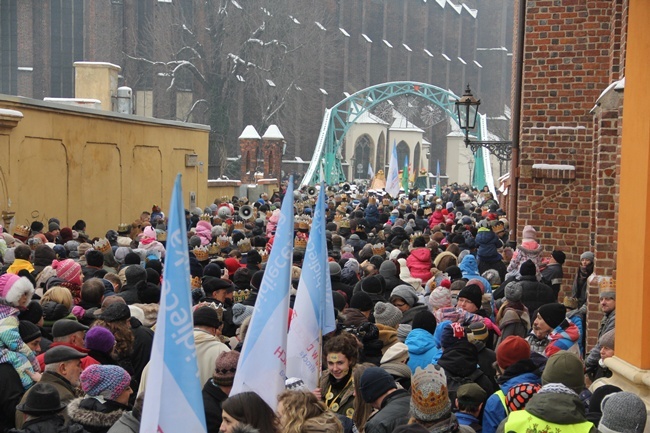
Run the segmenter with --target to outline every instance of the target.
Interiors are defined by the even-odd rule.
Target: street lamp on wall
[[[470,148],[474,155],[480,148],[484,148],[494,155],[500,160],[510,160],[512,152],[512,141],[472,141],[469,137],[470,131],[475,130],[478,117],[478,107],[482,104],[480,100],[475,99],[468,84],[462,97],[455,101],[456,108],[459,126],[465,135],[464,141],[466,146]]]
[[[468,164],[469,172],[469,182],[470,186],[473,186],[473,170],[475,163],[473,158],[471,159],[469,159],[467,163]]]

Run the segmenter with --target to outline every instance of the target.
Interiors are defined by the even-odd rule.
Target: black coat
[[[207,433],[219,433],[219,428],[222,421],[222,410],[221,406],[224,400],[228,398],[228,395],[217,385],[210,379],[204,385],[202,392],[207,428]]]
[[[396,427],[407,424],[409,419],[410,403],[410,394],[405,390],[396,390],[383,399],[381,409],[368,419],[365,428],[365,433],[392,433]]]
[[[478,350],[475,345],[467,341],[458,341],[452,346],[444,350],[437,364],[444,369],[446,374],[450,401],[454,404],[456,397],[456,393],[458,386],[464,383],[473,382],[477,384],[490,396],[495,390],[489,378],[477,367],[478,361]]]
[[[16,406],[20,401],[25,392],[18,374],[12,365],[8,363],[0,364],[0,432],[3,432],[11,428],[15,427],[15,412]]]
[[[134,285],[125,284],[120,290],[117,296],[122,297],[129,306],[136,303],[140,303],[137,290]]]
[[[142,325],[138,319],[133,317],[130,319],[132,331],[134,338],[134,347],[131,359],[134,371],[134,378],[139,383],[141,379],[142,373],[149,361],[152,347],[154,334],[152,330]]]
[[[87,433],[87,431],[79,424],[74,423],[64,426],[65,422],[64,418],[59,415],[47,415],[25,422],[22,430],[14,429],[9,430],[9,433]]]

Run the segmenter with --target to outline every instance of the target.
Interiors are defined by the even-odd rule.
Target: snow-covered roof
[[[408,131],[419,132],[424,133],[424,131],[413,124],[406,119],[402,114],[395,110],[393,110],[393,114],[394,120],[391,126],[390,125],[390,130]]]
[[[239,137],[240,141],[242,139],[259,139],[261,138],[259,134],[253,125],[247,125]]]
[[[22,112],[16,110],[0,108],[0,116],[7,116],[19,118],[23,118],[24,117]]]
[[[267,139],[284,139],[284,137],[277,126],[273,124],[268,127],[262,138]]]
[[[353,121],[358,124],[374,124],[389,125],[384,120],[366,110],[360,116],[356,117],[358,112],[360,111],[359,107],[354,103],[351,108],[351,112],[347,120],[349,122]]]
[[[82,61],[78,61],[73,63],[73,66],[84,66],[89,67],[104,68],[109,67],[107,68],[115,69],[119,71],[121,71],[122,68],[118,65],[106,62],[94,62]]]

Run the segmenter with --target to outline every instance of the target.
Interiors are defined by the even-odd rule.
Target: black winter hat
[[[436,320],[434,314],[427,310],[423,310],[425,311],[421,311],[414,316],[412,323],[412,329],[423,329],[433,335],[436,329]]]
[[[566,257],[565,253],[559,250],[554,250],[551,255],[552,255],[553,259],[560,264],[564,264]]]
[[[230,281],[217,278],[213,277],[205,277],[202,282],[202,286],[207,296],[209,296],[216,291],[221,290],[225,290],[230,293],[234,290],[234,286]]]
[[[554,329],[561,324],[564,320],[566,316],[566,308],[563,304],[557,303],[550,303],[541,306],[537,311],[539,315],[550,327]]]
[[[44,225],[42,222],[38,221],[33,221],[30,226],[32,232],[40,232],[44,229]]]
[[[260,288],[261,283],[264,275],[264,271],[260,270],[260,271],[255,272],[251,278],[250,284],[253,290],[258,291]]]
[[[152,283],[156,285],[160,285],[160,275],[158,271],[152,268],[147,267],[146,270],[147,276],[146,280],[148,283]]]
[[[520,274],[523,276],[535,276],[537,271],[535,264],[530,259],[523,262],[520,266]]]
[[[380,294],[382,291],[382,286],[381,282],[377,276],[371,275],[361,280],[361,291],[371,294]]]
[[[147,272],[142,266],[138,265],[129,265],[125,270],[126,284],[130,285],[134,285],[140,281],[146,281],[147,277]]]
[[[451,280],[453,282],[461,278],[462,278],[462,272],[458,266],[449,266],[445,271]]]
[[[222,323],[219,319],[216,309],[209,307],[200,307],[194,311],[193,316],[194,326],[205,326],[214,328],[218,328]]]
[[[25,310],[20,311],[18,316],[19,320],[24,321],[29,321],[36,324],[43,318],[43,309],[39,302],[32,300],[27,306]]]
[[[124,259],[124,264],[128,266],[129,265],[140,264],[141,262],[141,258],[137,253],[133,252],[128,252],[130,253],[127,253]]]
[[[20,336],[24,343],[28,343],[40,337],[41,337],[41,332],[39,328],[33,323],[29,321],[24,320],[19,322],[19,332]]]
[[[246,255],[246,261],[247,265],[259,265],[261,262],[261,256],[257,250],[250,250]]]
[[[391,389],[397,388],[395,381],[389,373],[380,367],[370,367],[364,371],[361,377],[359,385],[361,395],[364,401],[368,403],[371,403],[375,401],[385,393]]]
[[[103,309],[103,310],[99,318],[104,321],[108,323],[122,321],[129,319],[131,316],[130,310],[127,304],[119,302],[116,302]]]
[[[350,301],[350,308],[354,308],[360,311],[371,311],[373,308],[373,302],[370,296],[366,293],[362,291],[358,291],[360,292],[354,293]]]
[[[475,305],[479,310],[482,306],[482,292],[479,286],[475,284],[467,284],[458,294],[458,298],[463,298],[467,299]]]
[[[208,263],[203,270],[203,276],[209,276],[217,278],[220,278],[222,274],[222,268],[219,264],[215,263]]]
[[[156,284],[146,281],[141,281],[136,284],[137,291],[140,302],[146,304],[156,304],[160,302],[161,291],[160,287]]]

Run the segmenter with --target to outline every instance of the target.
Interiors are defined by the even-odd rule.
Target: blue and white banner
[[[396,142],[394,141],[391,157],[389,162],[389,166],[388,173],[386,179],[386,185],[385,190],[392,198],[396,198],[398,196],[400,188],[400,183],[398,166],[397,157]]]
[[[370,179],[373,179],[375,177],[375,173],[370,162],[368,164],[368,173],[367,173]]]
[[[277,396],[284,390],[286,362],[286,350],[293,247],[294,219],[293,194],[293,177],[290,177],[283,201],[275,238],[256,300],[254,312],[245,338],[238,364],[231,395],[249,391],[255,392],[262,397],[269,406],[275,409],[277,405]]]
[[[153,343],[146,386],[146,395],[142,417],[140,431],[150,433],[206,432],[206,425],[200,380],[193,333],[193,324],[191,304],[189,257],[180,174],[178,174],[175,182],[169,209],[169,221],[167,243],[167,248],[159,313]]]
[[[436,195],[437,197],[441,197],[441,193],[440,176],[440,162],[441,161],[437,160],[436,183]]]
[[[321,336],[335,330],[336,326],[334,312],[325,233],[325,202],[324,185],[321,185],[304,259],[302,270],[293,310],[293,315],[288,336],[287,349],[287,377],[296,377],[301,378],[310,390],[317,388],[321,366]]]

